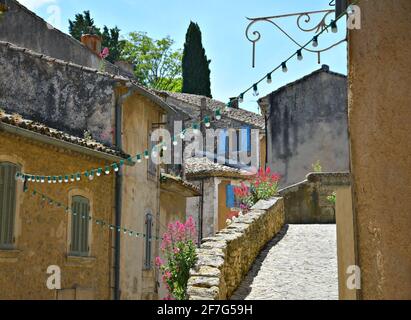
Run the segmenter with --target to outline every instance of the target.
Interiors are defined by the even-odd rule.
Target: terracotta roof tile
[[[11,115],[0,111],[0,123],[4,123],[12,126],[31,131],[42,135],[88,148],[92,150],[102,152],[107,154],[124,158],[129,158],[129,156],[123,152],[117,149],[103,145],[103,144],[93,140],[88,140],[67,134],[67,133],[49,127],[43,124],[22,118],[20,115]]]

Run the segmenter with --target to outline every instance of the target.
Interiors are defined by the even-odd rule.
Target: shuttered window
[[[15,164],[10,163],[6,162],[2,162],[0,165],[0,249],[12,249],[14,245],[14,232],[16,208],[16,196],[17,186],[15,176],[19,169]]]
[[[80,196],[74,196],[72,199],[72,208],[71,233],[71,241],[70,254],[74,256],[89,256],[89,226],[90,206],[89,201],[87,198]]]
[[[235,206],[235,200],[234,187],[231,185],[227,185],[226,188],[226,207],[229,208],[234,208]]]
[[[148,213],[145,218],[145,269],[151,269],[152,265],[152,233],[153,219],[152,214]]]

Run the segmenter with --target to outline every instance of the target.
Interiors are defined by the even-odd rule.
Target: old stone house
[[[202,123],[199,127],[203,135],[203,150],[185,157],[184,166],[169,166],[165,170],[171,170],[182,176],[200,188],[202,196],[197,198],[188,198],[187,215],[195,217],[199,231],[199,238],[211,236],[226,226],[226,221],[232,213],[240,211],[234,195],[234,187],[247,180],[256,173],[260,165],[264,165],[265,159],[265,143],[264,118],[260,115],[240,108],[238,104],[234,103],[228,109],[225,103],[199,95],[169,92],[155,92],[175,109],[176,113],[167,118],[169,131],[174,132],[174,121],[182,121],[185,128],[189,128],[207,118],[214,119],[208,128]],[[207,148],[210,144],[208,130],[213,130],[212,151]],[[221,111],[221,119],[216,120],[214,116],[216,110]],[[241,161],[247,154],[251,163],[245,163]]]
[[[128,158],[125,154],[115,149],[94,141],[85,140],[22,118],[18,115],[9,115],[0,110],[0,288],[0,299],[113,299],[114,280],[112,271],[114,267],[114,232],[107,226],[115,224],[115,175],[111,174],[95,178],[96,182],[90,183],[83,174],[80,181],[70,182],[63,177],[52,183],[50,174],[76,173],[86,169],[105,168]],[[61,271],[61,290],[49,290],[46,284],[49,266],[58,266]],[[36,182],[27,178],[25,183],[15,178],[19,171],[42,175],[36,177]]]
[[[347,172],[349,168],[349,158],[347,112],[347,76],[330,71],[329,66],[323,65],[320,69],[302,78],[280,88],[258,101],[263,112],[267,125],[267,155],[266,164],[282,175],[281,186],[287,187],[303,180],[307,174],[313,171],[313,165],[319,162],[324,172]]]
[[[94,52],[85,45],[57,30],[48,28],[46,22],[16,2],[10,1],[11,10],[0,23],[8,25],[0,33],[0,55],[0,105],[9,113],[19,113],[25,118],[38,121],[77,137],[83,137],[84,131],[94,139],[109,147],[113,146],[130,154],[136,165],[131,167],[121,167],[116,176],[115,191],[116,225],[124,225],[138,233],[149,235],[142,241],[116,235],[113,273],[114,299],[156,299],[158,295],[158,275],[153,262],[159,251],[161,231],[160,226],[161,187],[159,167],[144,159],[143,155],[152,145],[150,134],[153,130],[161,126],[174,111],[167,103],[152,92],[141,86],[127,73],[106,62],[104,70],[100,71],[96,69],[102,63],[101,59],[96,59],[98,52]],[[2,32],[10,26],[29,27],[27,34],[35,33],[33,37],[26,37],[15,32]]]

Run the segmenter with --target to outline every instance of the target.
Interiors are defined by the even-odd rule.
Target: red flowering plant
[[[189,277],[189,271],[194,265],[197,259],[196,251],[197,243],[196,237],[197,235],[195,224],[193,219],[191,216],[185,223],[177,222],[169,224],[167,232],[164,234],[161,248],[165,261],[160,257],[156,257],[156,265],[162,274],[162,281],[169,293],[165,300],[183,300],[187,299],[187,285]]]
[[[277,194],[280,179],[280,175],[276,173],[271,174],[271,170],[269,167],[265,170],[262,168],[260,168],[257,174],[255,179],[251,183],[250,187],[248,187],[243,183],[241,183],[241,187],[234,188],[235,195],[240,199],[241,203],[241,208],[244,213],[248,212],[251,208],[254,205],[260,200],[267,200],[273,197]]]

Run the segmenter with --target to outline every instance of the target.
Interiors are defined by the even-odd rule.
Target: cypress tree
[[[197,23],[191,22],[186,35],[186,40],[184,48],[182,64],[183,74],[183,85],[182,92],[185,93],[201,95],[212,98],[211,92],[210,71],[209,65],[211,61],[207,57],[202,44],[202,38],[201,31]]]

